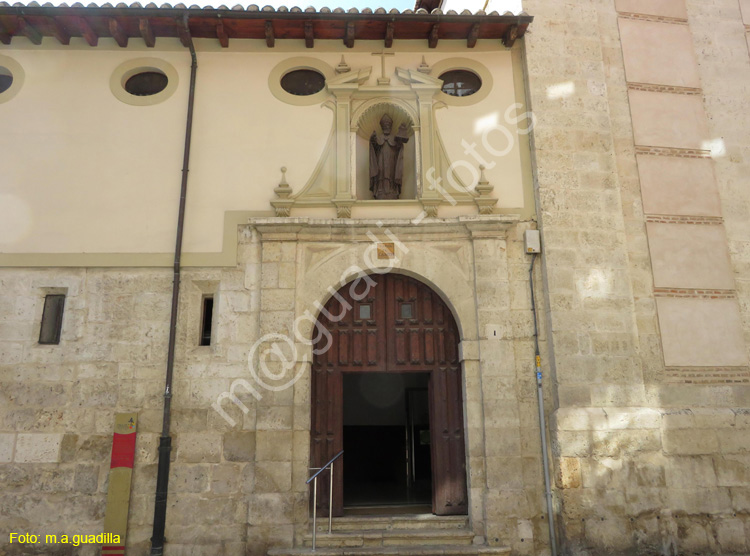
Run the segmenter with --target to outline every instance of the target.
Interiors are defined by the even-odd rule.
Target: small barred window
[[[470,96],[478,91],[482,87],[482,82],[480,78],[476,73],[466,70],[451,70],[440,75],[440,79],[443,80],[442,92],[451,96],[460,97]]]

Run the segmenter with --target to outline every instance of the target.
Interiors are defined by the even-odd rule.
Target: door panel
[[[412,278],[396,274],[370,276],[375,283],[364,300],[356,301],[348,284],[329,300],[318,320],[331,334],[332,344],[327,353],[314,354],[312,388],[311,466],[320,467],[343,448],[343,372],[431,372],[429,392],[430,399],[431,453],[433,468],[433,512],[439,515],[467,514],[467,502],[461,368],[458,358],[458,329],[450,311],[440,297],[426,285]],[[343,479],[344,465],[336,465],[333,515],[343,514]],[[327,478],[317,486],[326,494],[319,498],[319,510],[327,516]],[[360,305],[369,305],[369,311],[360,312]],[[324,346],[327,341],[324,337],[319,343]]]
[[[320,357],[319,364],[313,365],[311,391],[312,408],[311,431],[311,468],[318,468],[326,463],[343,448],[343,381],[341,372],[328,364],[324,355]],[[343,455],[334,466],[334,515],[343,515]],[[330,475],[326,472],[318,477],[318,511],[323,515],[328,516]],[[310,476],[315,472],[311,469]]]
[[[318,321],[331,335],[329,350],[323,351],[329,340],[324,335],[314,346],[311,391],[312,408],[311,415],[311,467],[321,467],[343,449],[343,371],[383,371],[385,367],[385,296],[379,294],[382,285],[378,282],[363,299],[354,299],[361,297],[362,290],[352,292],[348,283],[328,301],[318,317]],[[344,456],[334,464],[334,487],[333,516],[343,515],[343,488]],[[329,472],[325,472],[318,480],[318,509],[322,515],[328,515]],[[360,318],[362,305],[369,306],[369,317]]]

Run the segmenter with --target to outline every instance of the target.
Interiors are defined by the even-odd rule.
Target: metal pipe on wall
[[[546,435],[546,423],[542,382],[541,361],[538,338],[538,329],[534,289],[533,275],[534,265],[537,254],[532,254],[532,261],[529,270],[529,278],[531,298],[531,309],[533,314],[534,332],[536,379],[541,443],[547,512],[551,552],[551,556],[557,556],[557,548],[554,519],[553,507]]]
[[[171,447],[171,406],[174,363],[180,285],[182,244],[184,228],[186,200],[192,130],[195,89],[197,69],[197,58],[188,24],[188,16],[185,12],[182,23],[187,39],[191,57],[191,69],[181,185],[173,273],[173,286],[166,375],[164,395],[163,420],[162,433],[160,439],[154,510],[153,532],[151,540],[151,556],[160,556],[164,554],[165,528]]]

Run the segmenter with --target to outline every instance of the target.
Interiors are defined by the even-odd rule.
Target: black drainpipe
[[[186,12],[182,22],[192,60],[183,162],[174,262],[173,286],[166,377],[164,395],[163,424],[159,447],[159,456],[154,509],[153,534],[151,540],[151,556],[161,556],[164,552],[164,537],[170,464],[171,442],[170,430],[172,389],[180,282],[180,268],[190,154],[195,88],[197,68],[197,59],[188,24],[188,16]]]

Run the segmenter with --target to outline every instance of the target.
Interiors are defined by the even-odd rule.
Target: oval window
[[[9,69],[3,66],[0,66],[0,94],[8,90],[11,86],[13,82],[13,76]]]
[[[321,91],[325,86],[325,78],[320,72],[309,69],[301,69],[299,70],[294,70],[284,75],[281,80],[281,87],[287,92],[293,95],[300,96],[307,96],[315,94]]]
[[[473,72],[466,70],[451,70],[440,75],[440,79],[443,80],[442,92],[451,96],[460,97],[470,96],[475,93],[481,88],[482,82],[479,76]]]
[[[168,79],[166,75],[160,72],[154,71],[145,71],[136,74],[128,78],[124,86],[125,90],[132,95],[137,96],[150,96],[161,92],[167,87]]]

